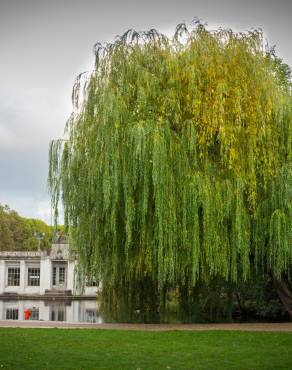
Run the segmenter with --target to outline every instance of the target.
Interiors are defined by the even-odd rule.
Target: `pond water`
[[[99,313],[99,304],[97,300],[89,300],[84,299],[80,300],[68,300],[64,301],[56,300],[0,300],[0,320],[24,320],[24,313],[28,308],[30,312],[30,316],[29,320],[62,321],[67,322],[76,322],[99,323],[103,322],[101,315]]]

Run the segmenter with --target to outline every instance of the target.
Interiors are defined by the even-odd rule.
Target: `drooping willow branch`
[[[291,103],[290,71],[272,52],[264,51],[262,33],[257,30],[238,35],[230,30],[208,31],[200,24],[191,29],[179,24],[172,40],[154,30],[141,33],[129,31],[112,44],[96,45],[96,69],[89,77],[83,90],[84,98],[67,126],[68,141],[53,141],[50,152],[49,185],[55,210],[61,198],[64,207],[65,222],[72,232],[72,239],[78,250],[82,267],[100,277],[106,287],[129,286],[132,282],[150,280],[161,286],[187,282],[193,286],[199,278],[207,280],[215,275],[234,280],[248,277],[251,263],[267,266],[277,277],[292,265],[292,234]],[[76,103],[81,89],[77,83],[72,97]]]

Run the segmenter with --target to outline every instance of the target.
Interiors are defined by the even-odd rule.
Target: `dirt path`
[[[220,330],[232,330],[247,331],[292,332],[292,323],[263,323],[223,324],[99,324],[77,323],[58,322],[46,321],[27,321],[5,320],[0,320],[0,327],[38,328],[72,328],[107,329],[130,330],[157,331],[182,330],[193,331]]]

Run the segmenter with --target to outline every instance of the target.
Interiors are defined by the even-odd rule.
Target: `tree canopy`
[[[74,111],[67,124],[65,140],[54,140],[50,147],[49,185],[52,195],[52,205],[57,211],[60,198],[64,206],[65,222],[71,232],[73,242],[79,253],[80,265],[84,269],[98,275],[113,296],[119,291],[138,291],[137,283],[149,281],[159,291],[162,287],[184,285],[194,286],[198,280],[206,281],[217,276],[234,281],[248,278],[251,267],[269,271],[275,276],[279,276],[291,267],[292,251],[291,83],[290,70],[270,49],[265,48],[262,32],[256,29],[246,33],[235,33],[230,30],[209,31],[198,22],[190,29],[184,24],[178,25],[172,40],[152,29],[147,32],[128,31],[112,44],[96,45],[95,52],[96,59],[95,68],[82,88],[80,76],[73,90]]]
[[[5,206],[0,204],[0,251],[16,251],[37,250],[39,246],[39,242],[36,236],[42,234],[42,239],[40,243],[40,248],[50,248],[54,229],[41,220],[21,217],[17,212],[11,209],[6,204]]]

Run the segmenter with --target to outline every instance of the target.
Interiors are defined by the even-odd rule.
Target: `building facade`
[[[78,287],[76,276],[76,256],[69,252],[68,244],[53,244],[50,251],[35,251],[13,252],[12,251],[0,252],[0,297],[18,296],[24,298],[33,297],[35,300],[37,297],[46,298],[44,297],[60,296],[76,298],[80,297],[95,298],[99,289],[95,281],[92,281],[90,285],[86,283],[84,289]]]

